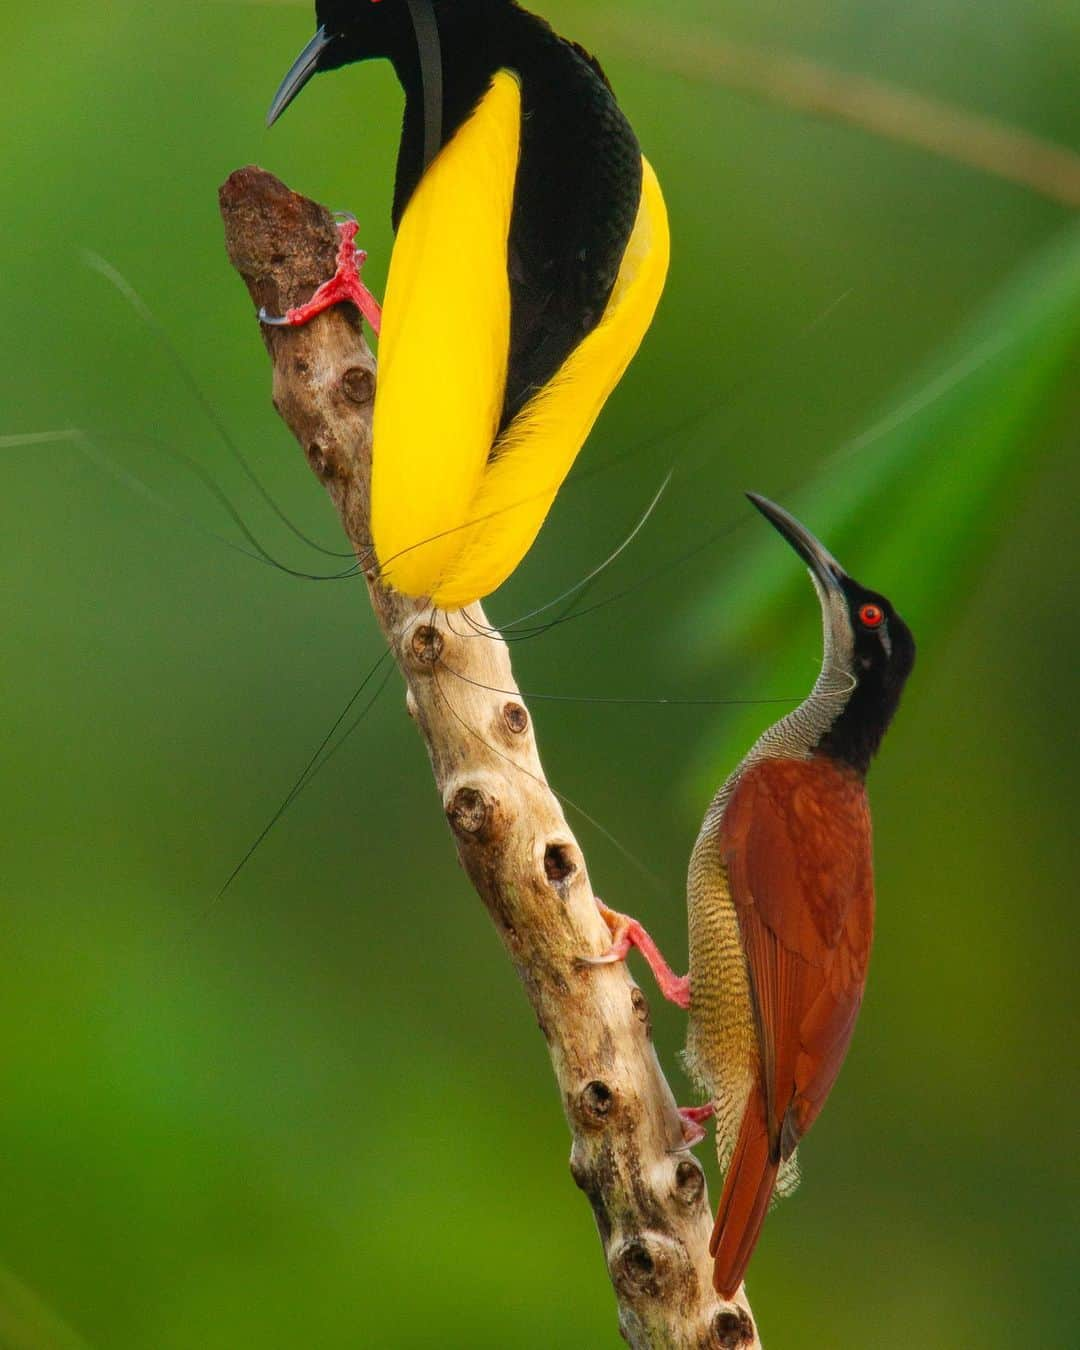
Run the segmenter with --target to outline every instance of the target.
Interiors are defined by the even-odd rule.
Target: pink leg
[[[596,896],[596,903],[605,922],[611,931],[613,943],[610,949],[599,957],[582,958],[589,964],[612,964],[625,959],[631,947],[638,947],[653,973],[661,993],[669,1001],[686,1010],[690,1008],[690,975],[680,977],[674,973],[645,929],[636,921],[608,907]]]
[[[360,272],[367,255],[354,244],[359,225],[354,218],[339,224],[340,240],[335,275],[319,287],[309,302],[301,306],[290,309],[284,317],[272,317],[260,309],[259,319],[266,324],[276,326],[301,326],[334,305],[346,301],[354,303],[377,335],[380,331],[381,319],[381,307],[361,280]]]
[[[703,1126],[704,1122],[712,1118],[715,1112],[715,1107],[712,1103],[695,1107],[679,1108],[678,1113],[683,1123],[685,1147],[690,1148],[694,1146],[706,1137],[706,1132]]]

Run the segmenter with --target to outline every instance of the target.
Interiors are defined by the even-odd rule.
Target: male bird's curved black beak
[[[841,590],[840,582],[848,575],[826,548],[802,524],[783,508],[761,495],[747,492],[747,498],[790,544],[803,559],[826,592],[837,592]]]
[[[321,55],[333,40],[333,36],[327,34],[325,27],[320,27],[298,56],[279,86],[268,111],[266,122],[268,127],[272,125],[317,71]]]

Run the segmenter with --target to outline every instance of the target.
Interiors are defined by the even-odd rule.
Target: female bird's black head
[[[825,638],[825,667],[822,675],[829,681],[836,673],[849,678],[850,688],[841,699],[831,687],[823,696],[835,700],[836,713],[815,748],[865,773],[897,709],[902,691],[915,662],[915,643],[911,631],[887,598],[852,579],[817,539],[786,511],[758,494],[747,494],[751,501],[806,561],[823,607]]]
[[[887,598],[862,586],[846,574],[838,580],[846,603],[852,643],[847,669],[856,683],[841,712],[820,743],[821,750],[865,773],[896,711],[904,685],[913,668],[915,657],[915,642],[910,629]]]

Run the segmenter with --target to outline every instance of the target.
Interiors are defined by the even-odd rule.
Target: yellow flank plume
[[[430,595],[462,548],[460,526],[469,516],[496,435],[503,402],[509,346],[510,314],[507,249],[520,135],[520,88],[511,74],[499,72],[481,103],[424,173],[404,213],[394,246],[385,296],[373,430],[372,537],[387,581],[409,595]]]
[[[643,192],[638,214],[610,299],[600,322],[567,359],[550,383],[528,402],[497,442],[495,459],[485,473],[471,510],[472,524],[460,532],[463,544],[455,564],[434,590],[433,601],[444,609],[458,608],[491,592],[512,573],[535,539],[559,489],[607,399],[625,371],[652,321],[666,278],[670,249],[667,215],[659,184],[649,163],[643,159]]]
[[[659,183],[646,160],[640,209],[609,301],[599,323],[495,442],[504,397],[510,330],[507,249],[521,120],[520,91],[514,76],[500,71],[478,108],[428,168],[405,211],[394,248],[385,299],[373,434],[372,535],[385,580],[405,594],[430,597],[441,609],[459,608],[490,593],[512,573],[534,540],[558,491],[604,403],[624,372],[649,326],[663,289],[669,258],[668,222]]]

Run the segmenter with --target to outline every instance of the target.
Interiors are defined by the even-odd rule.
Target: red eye
[[[872,629],[880,626],[884,619],[884,613],[880,607],[870,602],[861,606],[859,613],[859,619],[864,626]]]

